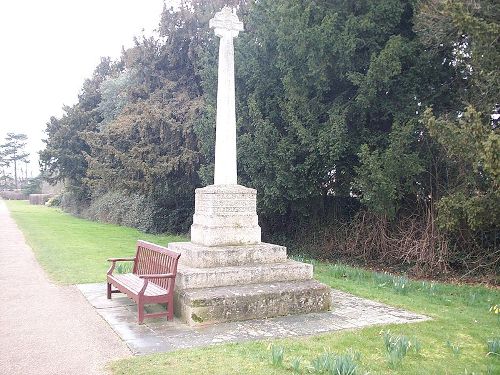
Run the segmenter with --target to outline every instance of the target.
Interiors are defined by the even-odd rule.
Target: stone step
[[[327,311],[331,309],[332,302],[331,289],[327,286],[314,280],[296,282],[280,282],[211,288],[178,290],[175,294],[175,314],[185,322],[192,326],[253,319],[269,318],[271,317]]]
[[[281,263],[237,266],[212,268],[195,268],[179,265],[177,271],[175,286],[178,290],[186,289],[207,288],[236,285],[240,285],[286,281],[299,281],[312,279],[313,275],[313,266],[310,264],[302,263],[290,260]]]
[[[188,242],[169,243],[168,248],[182,254],[179,260],[179,265],[197,268],[209,268],[235,266],[258,264],[281,263],[287,261],[286,247],[265,243],[261,243],[253,245],[239,246],[213,247],[209,247]]]

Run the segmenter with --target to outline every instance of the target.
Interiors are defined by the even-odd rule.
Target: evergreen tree
[[[27,134],[9,132],[5,138],[5,143],[0,146],[4,158],[3,165],[4,167],[13,162],[14,170],[14,176],[15,188],[18,189],[19,188],[18,179],[18,164],[22,162],[27,163],[29,154],[25,149],[27,142]]]

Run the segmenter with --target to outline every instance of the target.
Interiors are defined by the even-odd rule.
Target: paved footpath
[[[105,374],[105,364],[111,360],[131,356],[130,351],[125,344],[85,299],[75,286],[61,286],[51,283],[36,261],[30,248],[26,243],[23,235],[9,214],[5,205],[0,199],[0,373],[12,375],[17,374],[70,375]]]

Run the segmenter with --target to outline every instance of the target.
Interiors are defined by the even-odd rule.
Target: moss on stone
[[[205,320],[201,317],[200,317],[194,313],[192,313],[191,318],[194,321],[198,323],[201,323]]]

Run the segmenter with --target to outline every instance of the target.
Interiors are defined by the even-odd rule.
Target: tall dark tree
[[[1,172],[0,181],[0,185],[2,189],[7,189],[8,187],[8,182],[11,177],[10,176],[8,172],[8,167],[10,166],[10,162],[8,158],[6,156],[1,148],[0,149],[0,164]]]
[[[203,160],[198,147],[210,141],[200,139],[196,130],[206,117],[205,102],[203,94],[202,78],[199,72],[205,46],[213,39],[208,23],[216,9],[222,5],[223,1],[216,2],[201,1],[182,3],[179,10],[165,9],[160,24],[160,38],[136,38],[135,46],[123,52],[122,69],[116,76],[103,82],[99,107],[104,119],[99,125],[99,131],[89,130],[84,137],[91,148],[86,157],[88,163],[87,180],[96,195],[113,191],[128,195],[137,194],[142,197],[148,197],[156,223],[150,230],[165,230],[186,231],[192,217],[194,189],[200,185],[199,170]]]
[[[5,138],[5,143],[0,146],[6,162],[12,163],[14,167],[14,174],[15,188],[18,189],[19,188],[18,179],[18,164],[22,162],[27,163],[29,154],[25,149],[27,142],[28,138],[26,134],[9,132]]]
[[[86,157],[90,150],[89,146],[82,137],[83,132],[97,130],[99,124],[103,118],[98,108],[101,100],[100,86],[116,69],[109,58],[103,58],[94,71],[92,78],[86,80],[78,97],[79,101],[76,105],[63,107],[64,113],[61,118],[51,117],[45,131],[48,137],[44,141],[46,145],[45,149],[40,152],[40,163],[45,179],[51,183],[55,183],[59,181],[65,181],[67,189],[74,194],[77,201],[87,202],[91,193],[85,183],[85,178],[88,168]]]
[[[292,1],[260,1],[255,4],[246,21],[247,29],[237,44],[237,87],[240,115],[240,132],[239,145],[242,180],[260,191],[260,207],[263,213],[289,216],[294,211],[306,216],[328,196],[384,196],[384,185],[390,181],[391,189],[400,192],[386,197],[391,202],[375,204],[389,215],[407,194],[415,194],[414,189],[406,189],[424,168],[418,157],[418,125],[416,112],[424,105],[436,102],[433,98],[439,97],[439,104],[450,100],[452,91],[443,92],[440,88],[450,77],[452,72],[441,64],[440,57],[424,48],[412,30],[414,2],[410,1],[326,1],[312,2],[296,0]],[[360,172],[371,175],[374,170],[361,172],[369,166],[363,159],[379,157],[370,154],[375,150],[381,151],[391,147],[409,156],[400,158],[398,165],[384,165],[384,160],[379,160],[381,179],[364,183],[355,179]],[[389,145],[402,137],[410,137],[397,145]],[[404,171],[405,182],[395,178]]]
[[[423,122],[436,145],[434,153],[440,157],[430,172],[439,183],[439,194],[434,195],[438,210],[438,224],[448,235],[453,246],[462,251],[464,259],[469,259],[469,266],[478,256],[477,268],[482,264],[499,265],[497,248],[500,237],[499,225],[500,215],[500,132],[491,119],[491,115],[500,99],[498,92],[500,81],[500,13],[497,2],[488,0],[474,1],[449,1],[427,0],[420,3],[415,20],[415,29],[422,43],[429,49],[437,51],[442,57],[443,65],[448,66],[455,71],[457,99],[445,111],[436,111],[434,102],[424,113]],[[481,249],[490,249],[485,260],[481,258]]]
[[[323,252],[352,254],[415,264],[450,264],[452,257],[447,246],[459,249],[461,241],[453,242],[447,224],[437,227],[435,217],[455,212],[455,202],[471,209],[459,220],[486,223],[474,203],[487,202],[482,213],[488,212],[497,183],[498,128],[488,127],[487,113],[498,100],[498,12],[493,1],[395,0],[330,1],[282,0],[185,0],[175,9],[163,9],[158,36],[137,38],[134,47],[124,50],[120,61],[103,60],[91,78],[85,82],[77,105],[66,109],[63,118],[52,118],[47,128],[47,147],[40,157],[52,180],[64,179],[72,192],[78,192],[91,212],[118,212],[111,220],[119,221],[129,210],[141,218],[141,229],[186,231],[193,211],[193,188],[213,182],[218,40],[207,23],[223,5],[235,6],[246,27],[235,42],[239,182],[259,190],[258,208],[263,227],[268,233],[320,222],[324,227],[332,220],[343,220],[352,236],[338,231],[338,225],[327,228],[339,250],[323,247]],[[470,151],[467,156],[457,154],[461,147]],[[467,179],[459,177],[472,168]],[[351,238],[364,238],[353,245]],[[460,198],[447,205],[453,195]],[[463,136],[469,130],[474,136]]]

